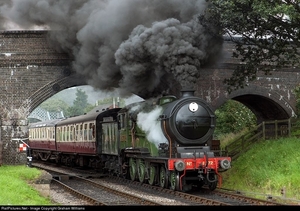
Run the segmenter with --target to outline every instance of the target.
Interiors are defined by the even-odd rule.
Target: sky
[[[98,90],[111,91],[118,88],[121,96],[127,96],[133,93],[147,98],[154,97],[167,93],[173,93],[176,89],[187,88],[194,88],[198,78],[201,77],[201,69],[210,61],[217,61],[222,48],[222,42],[217,38],[212,36],[199,22],[198,17],[207,7],[206,0],[68,0],[0,0],[0,30],[49,30],[49,37],[54,48],[58,51],[67,52],[73,58],[72,67],[88,84]]]

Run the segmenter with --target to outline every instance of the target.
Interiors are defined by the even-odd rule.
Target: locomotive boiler
[[[113,108],[61,120],[49,125],[40,122],[29,125],[29,144],[33,160],[38,159],[71,165],[90,167],[109,174],[127,178],[131,180],[180,191],[187,191],[205,186],[212,190],[221,185],[222,179],[220,172],[230,168],[231,157],[217,157],[211,149],[212,139],[216,122],[214,113],[205,101],[195,96],[192,90],[182,91],[182,96],[178,100],[175,96],[167,95],[154,100],[150,100],[134,103],[121,108]]]

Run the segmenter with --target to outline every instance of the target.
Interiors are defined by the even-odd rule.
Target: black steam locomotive
[[[89,167],[114,175],[138,181],[142,183],[146,182],[152,185],[158,185],[164,188],[181,191],[187,191],[205,186],[212,190],[221,185],[221,177],[220,172],[230,168],[231,157],[216,156],[210,148],[215,125],[215,115],[206,102],[199,98],[194,96],[194,91],[182,91],[182,96],[179,100],[174,96],[163,96],[154,101],[144,101],[131,104],[122,108],[108,108],[103,110],[65,119],[34,123],[29,126],[29,140],[30,152],[33,160],[53,161],[67,165]]]

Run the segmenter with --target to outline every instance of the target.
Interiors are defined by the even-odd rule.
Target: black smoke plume
[[[103,91],[110,91],[116,88],[121,88],[123,96],[133,93],[145,98],[154,97],[163,93],[177,93],[179,89],[189,86],[193,88],[201,74],[201,69],[209,60],[220,52],[221,46],[220,40],[210,36],[199,23],[198,16],[202,14],[207,5],[205,0],[1,0],[0,7],[0,29],[9,30],[10,23],[17,24],[22,29],[34,29],[38,26],[49,31],[49,35],[57,50],[67,52],[74,58],[73,69],[84,78],[88,84]]]

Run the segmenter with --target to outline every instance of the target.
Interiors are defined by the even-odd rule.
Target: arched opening
[[[215,112],[217,118],[216,122],[215,139],[220,140],[222,146],[223,146],[235,139],[242,136],[244,134],[246,134],[253,129],[263,122],[271,122],[277,120],[286,120],[291,117],[288,113],[286,108],[285,108],[275,100],[262,95],[254,94],[250,94],[241,94],[233,96],[218,107]],[[274,129],[274,124],[268,125],[270,130]]]
[[[214,137],[214,139],[222,140],[220,145],[224,145],[228,141],[229,141],[240,134],[248,131],[252,128],[256,126],[257,122],[257,118],[255,114],[245,105],[238,101],[234,100],[228,100],[220,107],[215,111],[216,119],[216,127]]]
[[[28,121],[29,123],[67,117],[81,114],[89,112],[95,109],[99,109],[103,107],[121,107],[128,104],[139,101],[144,100],[138,96],[134,94],[129,95],[121,97],[118,89],[113,90],[115,91],[106,92],[94,90],[94,88],[88,85],[82,85],[80,86],[76,86],[62,90],[44,101],[32,111],[28,117]]]

